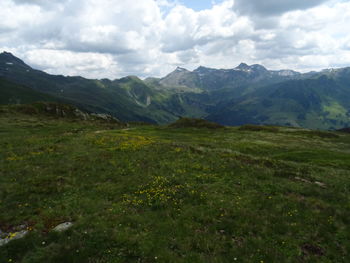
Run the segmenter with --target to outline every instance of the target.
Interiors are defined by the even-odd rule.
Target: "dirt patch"
[[[304,255],[310,255],[323,256],[325,254],[324,250],[320,247],[312,244],[304,243],[301,248],[303,252]]]

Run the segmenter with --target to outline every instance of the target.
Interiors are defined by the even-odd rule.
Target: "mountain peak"
[[[207,69],[207,68],[203,66],[199,66],[195,71],[199,71]]]
[[[240,65],[235,68],[235,70],[237,70],[249,72],[253,71],[256,72],[264,72],[268,71],[264,66],[257,64],[256,64],[249,66],[249,65],[245,63],[241,63]]]
[[[245,70],[250,69],[249,65],[248,65],[245,63],[240,63],[239,66],[238,66],[234,69]]]
[[[211,72],[215,70],[217,69],[215,69],[202,66],[199,66],[198,68],[193,71],[196,72],[200,72],[198,73],[205,72]]]
[[[138,82],[142,82],[142,80],[138,77],[134,75],[131,75],[121,78],[118,80],[116,81],[123,82],[131,82],[129,81]]]
[[[0,56],[6,55],[9,56],[13,56],[14,57],[12,53],[4,51],[1,53],[0,52]]]
[[[259,64],[255,64],[249,67],[255,70],[263,71],[267,71],[267,69],[263,66]]]
[[[175,72],[188,72],[188,70],[184,68],[178,66],[175,70]]]
[[[0,64],[4,64],[8,66],[14,65],[18,65],[23,66],[30,68],[29,66],[25,64],[22,60],[13,55],[12,53],[4,51],[5,52],[0,53]]]
[[[4,59],[15,60],[13,59],[20,60],[12,54],[12,53],[4,51],[5,52],[0,53],[0,58],[2,59]]]

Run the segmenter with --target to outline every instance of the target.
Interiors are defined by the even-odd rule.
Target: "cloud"
[[[322,4],[328,0],[262,0],[236,0],[234,7],[239,13],[244,14],[264,16],[279,15],[289,11],[296,10],[302,10],[310,8]]]
[[[61,69],[60,70],[61,74],[72,75],[79,75],[80,72],[85,71],[92,72],[97,75],[101,75],[110,73],[107,71],[113,71],[118,70],[118,64],[114,61],[112,56],[110,55],[95,53],[79,53],[68,51],[44,49],[37,49],[26,52],[25,59],[29,63],[35,67],[46,71],[50,73],[56,73],[57,68]],[[106,68],[108,70],[105,72]]]
[[[248,19],[244,17],[238,17],[231,9],[232,5],[232,1],[227,1],[222,4],[214,6],[212,9],[198,12],[183,6],[177,6],[167,15],[164,21],[166,30],[162,35],[162,50],[165,52],[169,52],[184,51],[192,48],[196,46],[203,46],[214,41],[217,41],[221,39],[229,39],[233,40],[247,37],[253,30],[252,25]]]
[[[45,9],[47,10],[56,8],[59,6],[61,6],[67,3],[68,0],[49,0],[51,1],[43,0],[13,0],[13,4],[14,3],[17,5],[21,5],[25,7],[32,6],[36,6],[42,8],[40,9]]]
[[[200,65],[221,68],[231,68],[242,62],[263,64],[270,68],[289,68],[303,71],[341,65],[349,65],[350,39],[345,29],[350,27],[350,2],[341,0],[272,1],[225,0],[209,9],[196,11],[185,6],[178,1],[164,0],[135,0],[131,3],[123,0],[66,0],[58,1],[0,0],[0,49],[12,52],[34,66],[51,73],[70,75],[80,75],[92,78],[115,78],[127,75],[150,76],[163,76],[178,65],[192,69]]]

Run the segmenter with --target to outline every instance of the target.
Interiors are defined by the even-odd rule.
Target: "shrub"
[[[244,125],[239,128],[240,131],[260,131],[273,132],[277,132],[280,130],[276,127],[272,126],[264,126],[256,125],[246,124],[248,125]]]
[[[202,119],[188,118],[180,118],[175,122],[169,125],[169,127],[174,128],[200,128],[217,129],[224,128],[224,126],[219,124]]]
[[[337,130],[339,132],[350,133],[350,127],[346,127],[348,128],[345,128]]]

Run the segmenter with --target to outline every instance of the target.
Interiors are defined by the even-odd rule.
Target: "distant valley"
[[[204,118],[224,125],[235,126],[249,123],[254,124],[290,126],[318,129],[338,129],[350,126],[350,68],[332,69],[302,74],[291,70],[281,70],[277,71],[269,70],[260,65],[249,65],[242,63],[234,69],[215,69],[203,67],[190,71],[180,67],[163,78],[149,78],[142,80],[135,76],[129,76],[114,80],[103,79],[99,80],[86,79],[81,77],[67,77],[60,75],[52,75],[32,68],[10,53],[5,52],[0,55],[0,104],[7,104],[31,103],[37,101],[56,101],[74,105],[86,111],[100,113],[108,113],[123,121],[138,121],[162,124],[173,122],[180,117],[187,117]]]

